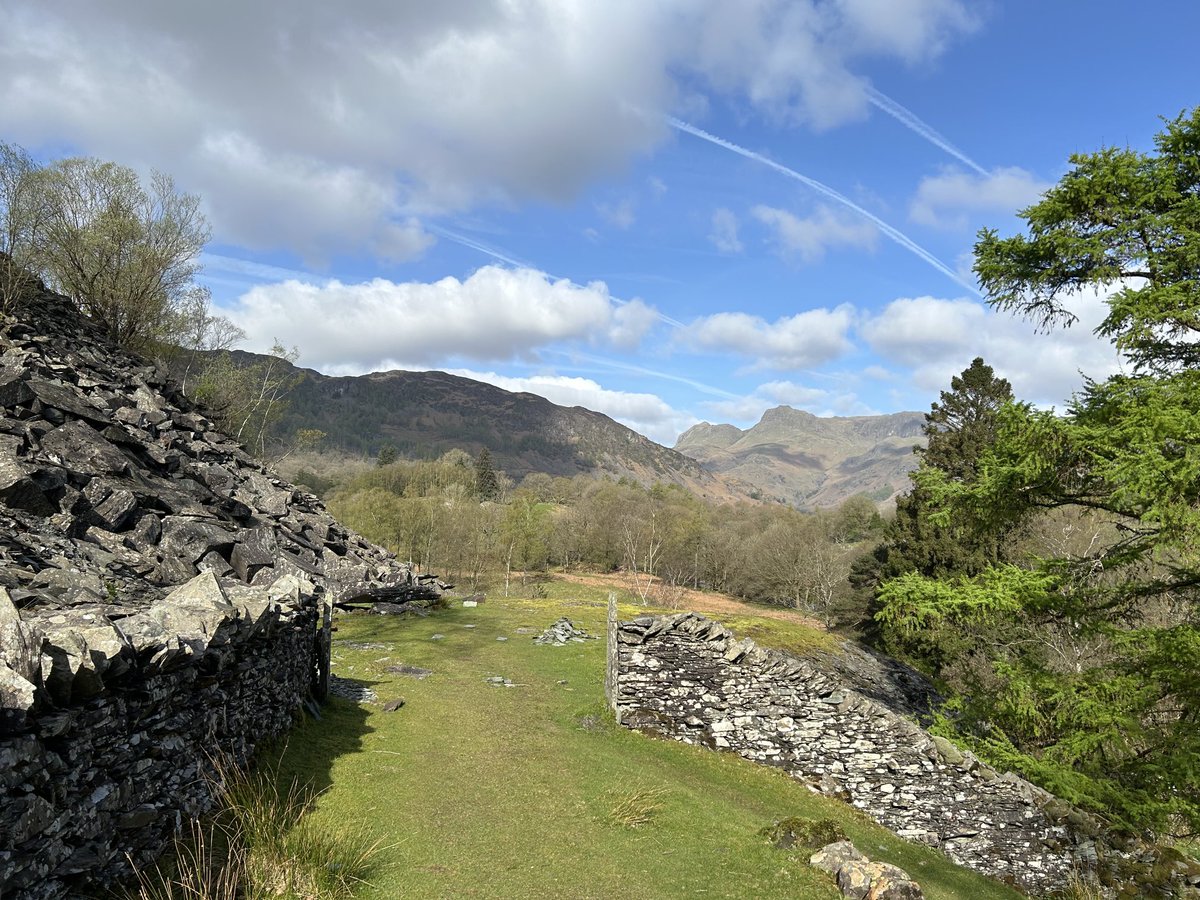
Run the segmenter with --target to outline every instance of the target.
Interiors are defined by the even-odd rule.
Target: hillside
[[[784,405],[766,411],[758,424],[745,431],[728,424],[700,423],[681,435],[674,449],[699,461],[709,471],[755,487],[765,499],[777,499],[804,508],[835,507],[851,495],[863,493],[882,503],[909,488],[907,475],[918,463],[912,447],[924,443],[922,413],[902,412],[884,416],[820,417]]]
[[[486,445],[496,466],[517,480],[534,471],[565,477],[580,474],[626,476],[645,484],[661,481],[678,484],[704,498],[720,501],[744,498],[748,493],[730,480],[706,471],[696,460],[652,441],[600,413],[580,407],[562,407],[534,394],[509,392],[492,385],[441,372],[394,371],[356,376],[331,377],[309,369],[294,369],[299,382],[289,396],[289,407],[275,430],[284,438],[305,427],[326,432],[326,446],[373,455],[386,443],[394,444],[401,455],[416,458],[435,457],[456,447],[474,455]],[[262,357],[236,350],[233,355],[236,362],[249,364]]]

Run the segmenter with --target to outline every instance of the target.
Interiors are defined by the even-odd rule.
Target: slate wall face
[[[257,746],[289,729],[315,683],[319,608],[297,579],[284,579],[258,596],[227,596],[212,575],[199,577],[144,613],[145,622],[128,621],[125,648],[106,665],[77,667],[58,703],[38,703],[20,724],[10,719],[0,740],[0,897],[22,900],[63,897],[131,875],[130,860],[147,864],[167,846],[181,824],[210,808],[213,759],[244,764]],[[61,647],[90,626],[77,620],[43,625],[48,630],[35,637],[45,647]],[[174,622],[181,630],[167,637],[146,625],[157,620]]]
[[[690,613],[662,618],[642,618],[618,625],[612,704],[624,725],[690,743],[733,752],[751,760],[781,768],[820,792],[844,799],[899,835],[939,848],[956,862],[1041,896],[1062,885],[1075,865],[1094,860],[1097,823],[1038,788],[1011,774],[1000,774],[878,702],[848,688],[842,680],[806,662],[738,640],[721,625]]]

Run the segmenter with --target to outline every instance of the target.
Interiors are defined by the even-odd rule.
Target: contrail
[[[610,370],[624,371],[684,384],[709,395],[730,399],[740,399],[741,395],[682,376],[631,364],[617,362],[606,358],[573,351],[550,351],[559,355],[592,363]]]
[[[665,121],[672,127],[769,167],[804,184],[821,194],[855,212],[872,222],[888,237],[961,286],[978,295],[977,289],[965,281],[953,270],[936,257],[898,230],[827,185],[780,164],[767,157],[705,131],[679,119],[668,116]]]
[[[868,85],[865,89],[868,101],[877,108],[891,116],[918,135],[965,164],[979,174],[985,176],[989,174],[986,170],[910,110],[888,96]]]
[[[537,268],[528,263],[518,260],[482,243],[437,225],[425,223],[425,229],[435,234],[518,268]]]

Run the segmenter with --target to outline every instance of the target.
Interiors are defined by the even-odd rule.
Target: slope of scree
[[[24,627],[48,632],[126,620],[202,572],[212,572],[231,599],[290,575],[311,586],[313,596],[343,596],[369,587],[411,582],[409,567],[334,520],[317,499],[278,479],[225,435],[154,366],[119,351],[63,297],[42,290],[31,293],[0,330],[0,585],[18,610]],[[85,675],[97,653],[72,653],[77,692],[98,674]],[[8,681],[5,706],[10,727],[19,706]]]

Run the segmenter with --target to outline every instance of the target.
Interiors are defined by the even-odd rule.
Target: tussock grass
[[[1064,889],[1057,895],[1060,900],[1104,900],[1104,894],[1099,885],[1094,881],[1077,872],[1072,872]]]
[[[307,815],[315,799],[315,792],[294,782],[281,789],[273,771],[249,774],[218,760],[209,779],[219,803],[218,811],[203,821],[191,820],[167,860],[151,870],[137,870],[138,886],[130,900],[269,900],[276,897],[291,900],[342,900],[353,896],[371,870],[382,843],[370,837],[361,825],[321,825]]]
[[[638,828],[652,823],[657,815],[664,807],[664,802],[670,792],[662,788],[639,788],[620,796],[613,804],[609,812],[609,819],[615,824],[629,828]]]

